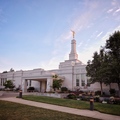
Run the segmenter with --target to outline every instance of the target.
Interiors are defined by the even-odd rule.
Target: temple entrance
[[[50,78],[40,78],[32,79],[28,78],[30,79],[23,79],[22,87],[23,86],[22,88],[23,92],[27,92],[27,89],[30,87],[34,87],[35,89],[35,91],[45,93],[43,92],[50,91],[50,86],[52,86],[52,79]]]

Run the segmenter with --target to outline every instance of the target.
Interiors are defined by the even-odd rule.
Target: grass
[[[34,101],[39,102],[47,103],[57,105],[69,107],[73,108],[82,109],[89,109],[90,107],[89,102],[85,101],[76,100],[68,99],[55,98],[43,96],[39,96],[27,95],[28,96],[23,96],[23,99]],[[103,113],[111,114],[115,115],[119,115],[120,117],[120,110],[119,112],[120,108],[120,105],[106,104],[98,103],[94,103],[94,109]]]
[[[86,117],[75,115],[70,114],[66,113],[59,112],[51,110],[49,110],[41,108],[33,107],[29,106],[16,103],[9,102],[5,101],[1,101],[0,99],[0,120],[99,120],[97,119]]]

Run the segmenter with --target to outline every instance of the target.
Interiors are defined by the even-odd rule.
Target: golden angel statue
[[[73,35],[73,39],[75,35],[75,33],[76,32],[71,30],[71,31]]]

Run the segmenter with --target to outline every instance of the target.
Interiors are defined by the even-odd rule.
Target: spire
[[[69,60],[79,59],[78,58],[78,54],[76,52],[76,40],[74,38],[75,32],[71,30],[73,35],[73,40],[71,40],[71,51],[69,55]]]

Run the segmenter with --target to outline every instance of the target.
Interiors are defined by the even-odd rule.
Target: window
[[[82,80],[82,86],[85,86],[85,80]]]
[[[8,78],[1,78],[1,80],[0,85],[3,86],[7,79]]]
[[[76,77],[76,86],[79,86],[79,74],[77,74]]]
[[[76,86],[79,86],[79,79],[76,79]]]
[[[90,86],[90,80],[91,79],[87,78],[87,86],[91,87]]]
[[[5,81],[4,77],[3,80],[3,86],[5,82]]]
[[[85,74],[81,74],[81,85],[84,86],[85,86]]]

